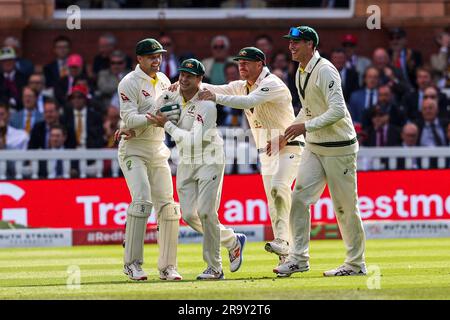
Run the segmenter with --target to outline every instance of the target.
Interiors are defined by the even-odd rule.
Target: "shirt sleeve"
[[[222,85],[214,85],[206,83],[202,83],[202,88],[208,89],[210,91],[216,94],[232,95],[237,94],[236,89],[237,86],[239,86],[239,83],[243,83],[240,81],[233,81],[228,84]]]
[[[307,131],[312,132],[331,125],[345,117],[346,106],[342,90],[340,76],[336,68],[326,65],[318,71],[319,75],[316,83],[323,95],[328,106],[328,110],[319,116],[305,122],[305,127]]]
[[[171,122],[167,121],[164,127],[166,131],[171,135],[175,142],[183,148],[189,148],[196,146],[202,147],[202,141],[209,141],[211,136],[211,130],[214,130],[216,126],[217,111],[213,102],[205,101],[200,104],[198,109],[194,116],[195,116],[194,122],[190,131],[181,129]]]
[[[269,81],[265,82],[263,81],[259,87],[255,90],[249,94],[244,96],[242,95],[233,96],[229,95],[216,94],[216,103],[228,106],[233,108],[240,109],[249,109],[254,108],[266,102],[279,99],[286,94],[286,88],[283,84],[273,81]]]
[[[120,102],[120,114],[121,118],[124,123],[125,127],[129,129],[134,129],[148,126],[148,123],[145,114],[139,114],[138,111],[137,93],[138,91],[132,83],[128,79],[127,83],[123,81],[119,83],[118,89],[118,93]]]

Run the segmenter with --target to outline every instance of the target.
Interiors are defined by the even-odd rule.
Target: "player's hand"
[[[177,91],[177,90],[179,86],[179,82],[178,81],[170,85],[168,89],[170,92],[174,92]]]
[[[305,124],[303,123],[299,123],[301,124],[294,124],[288,127],[285,132],[284,135],[285,139],[288,141],[298,136],[303,134],[303,136],[306,132]]]
[[[169,120],[166,115],[165,115],[159,111],[154,115],[150,113],[148,113],[146,114],[146,118],[153,123],[154,123],[155,126],[160,127],[164,127],[165,123]]]
[[[136,134],[134,130],[130,129],[117,129],[114,134],[114,138],[117,143],[123,135],[124,139],[125,140],[129,140],[136,136]]]
[[[200,90],[198,94],[198,98],[201,100],[205,100],[216,101],[216,97],[215,93],[212,92],[205,88],[201,90]]]
[[[288,141],[287,141],[283,135],[281,135],[279,136],[274,138],[270,141],[268,141],[266,148],[266,154],[269,156],[278,154],[286,145]]]

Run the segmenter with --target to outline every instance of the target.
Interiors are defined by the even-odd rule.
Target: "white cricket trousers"
[[[261,171],[265,191],[268,203],[269,211],[274,238],[278,238],[290,243],[289,220],[289,214],[291,207],[291,188],[296,177],[300,162],[302,149],[298,146],[287,146],[278,154],[269,156],[265,153],[260,153]]]
[[[341,156],[320,156],[305,148],[303,153],[294,190],[292,194],[292,205],[290,213],[291,230],[293,239],[293,243],[290,247],[289,261],[304,265],[309,263],[309,249],[311,222],[310,206],[318,200],[323,192],[326,184],[328,184],[337,220],[347,253],[345,261],[346,265],[358,268],[365,266],[365,235],[357,203],[357,184],[356,165],[357,155],[353,154]]]
[[[225,227],[219,222],[218,212],[220,201],[225,164],[185,164],[180,162],[177,169],[177,179],[176,185],[182,213],[183,220],[192,228],[203,235],[203,258],[207,265],[218,271],[222,269],[222,263],[220,251],[220,244],[224,245],[228,250],[232,249],[236,243],[236,236],[233,230]]]

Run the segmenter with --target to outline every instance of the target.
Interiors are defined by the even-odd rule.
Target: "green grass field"
[[[205,282],[195,280],[196,275],[204,269],[200,244],[179,245],[179,270],[184,278],[182,282],[168,282],[160,281],[156,270],[157,252],[157,245],[146,245],[145,251],[146,261],[144,268],[150,274],[147,282],[130,282],[122,272],[122,246],[110,246],[25,249],[0,249],[0,299],[217,299],[418,299],[450,299],[450,238],[445,239],[405,239],[375,240],[367,241],[366,259],[370,274],[365,277],[324,278],[321,272],[339,265],[343,261],[344,250],[342,241],[334,240],[313,241],[311,245],[311,271],[294,275],[290,278],[277,279],[272,272],[277,260],[275,255],[267,253],[263,250],[264,243],[248,243],[244,253],[245,260],[240,270],[235,273],[226,272],[226,280]],[[69,266],[76,266],[80,269],[81,281],[79,288],[67,286]],[[225,272],[229,267],[226,250],[222,250]],[[381,273],[381,277],[376,277],[377,269]],[[378,282],[380,288],[376,289]]]

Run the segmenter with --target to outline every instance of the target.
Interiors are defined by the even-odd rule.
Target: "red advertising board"
[[[12,181],[0,181],[0,220],[13,221],[33,227],[65,227],[77,229],[116,229],[125,226],[126,211],[130,198],[125,181],[121,178],[105,179],[44,180]],[[363,220],[395,220],[399,221],[412,220],[450,219],[450,170],[426,170],[421,171],[402,171],[362,172],[358,174],[359,196],[360,209]],[[229,225],[261,224],[270,225],[270,220],[262,180],[259,175],[231,175],[225,177],[224,186],[219,214],[222,223]],[[313,222],[335,223],[335,218],[330,197],[326,189],[320,200],[312,207],[311,214]],[[153,213],[149,220],[150,225],[155,224],[155,217]]]

